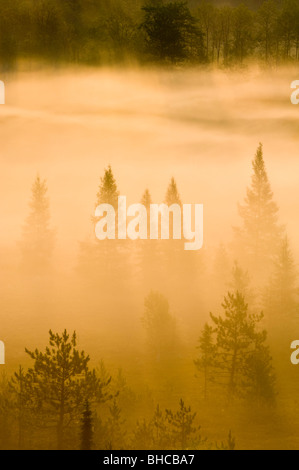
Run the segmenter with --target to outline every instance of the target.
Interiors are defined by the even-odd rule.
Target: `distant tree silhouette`
[[[174,178],[175,177],[172,177],[168,187],[167,190],[165,198],[165,203],[169,206],[171,206],[173,204],[177,204],[180,206],[182,206],[182,204],[181,200],[177,186],[177,184]]]
[[[54,243],[54,233],[50,226],[50,219],[49,200],[47,194],[47,188],[46,181],[37,176],[32,187],[32,197],[29,205],[30,209],[30,212],[25,222],[22,239],[20,243],[22,254],[22,260],[24,268],[31,271],[35,274],[40,274],[49,268],[53,251]]]
[[[261,143],[257,150],[255,158],[253,161],[253,174],[251,187],[247,189],[247,193],[244,205],[239,205],[239,213],[243,221],[243,226],[239,229],[235,229],[236,234],[243,258],[245,257],[247,265],[251,266],[254,271],[255,277],[260,278],[265,272],[269,272],[274,255],[277,249],[282,231],[282,227],[278,226],[278,208],[273,199],[273,195],[266,170],[263,154],[263,148]]]
[[[174,356],[177,355],[178,341],[176,329],[176,323],[174,317],[171,315],[168,300],[161,294],[153,291],[145,298],[145,310],[142,318],[142,322],[146,331],[148,344],[150,352],[154,359],[158,363],[163,363],[168,360],[173,360]]]
[[[101,181],[96,198],[96,207],[101,204],[109,204],[113,206],[116,211],[118,207],[118,199],[119,193],[114,175],[113,174],[111,166],[108,166],[104,173],[104,175],[101,179]]]
[[[299,288],[297,284],[297,280],[298,276],[295,262],[288,237],[286,235],[281,243],[277,254],[274,260],[274,267],[270,282],[266,289],[264,297],[265,309],[269,318],[269,320],[272,326],[280,326],[282,319],[288,320],[292,325],[299,312],[298,296],[299,292]]]

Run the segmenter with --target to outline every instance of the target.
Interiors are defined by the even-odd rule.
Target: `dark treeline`
[[[197,63],[204,64],[215,63],[219,65],[230,66],[243,63],[249,60],[258,60],[266,63],[277,64],[287,61],[296,61],[299,57],[299,6],[297,0],[268,0],[257,2],[231,3],[219,5],[209,1],[169,2],[158,0],[91,0],[87,2],[80,0],[66,0],[62,2],[57,0],[0,0],[0,63],[4,69],[12,67],[22,60],[43,60],[56,64],[63,62],[99,65],[127,63]]]
[[[60,232],[54,235],[51,225],[47,184],[38,176],[34,181],[28,216],[23,227],[23,234],[19,246],[22,257],[15,274],[5,273],[7,291],[3,290],[2,306],[13,317],[25,311],[25,321],[40,334],[42,328],[61,317],[59,323],[80,324],[82,329],[88,328],[87,343],[91,346],[97,362],[92,363],[88,354],[79,348],[77,334],[50,332],[48,345],[25,344],[27,358],[18,358],[22,364],[12,377],[4,374],[0,386],[0,448],[101,449],[234,449],[243,433],[242,447],[262,446],[264,433],[270,441],[283,438],[285,430],[279,414],[281,407],[293,411],[292,399],[281,384],[286,383],[291,389],[293,376],[288,367],[289,341],[298,322],[298,290],[296,266],[285,227],[279,224],[278,211],[268,178],[261,143],[252,162],[253,169],[251,185],[247,189],[245,200],[239,207],[241,226],[235,227],[233,243],[210,251],[205,258],[201,252],[184,252],[182,240],[97,240],[94,231],[96,219],[91,217],[91,237],[80,244],[77,264],[70,283],[59,273],[60,265],[55,266],[54,246]],[[94,205],[109,203],[116,208],[119,191],[112,169],[108,167],[101,178]],[[172,178],[166,192],[164,203],[183,205],[176,181]],[[129,378],[120,370],[111,374],[104,364],[113,361],[118,347]],[[140,199],[147,209],[153,200],[148,188]],[[258,425],[258,444],[251,441],[250,432],[255,433]],[[136,327],[133,345],[129,344],[132,325]],[[133,321],[126,306],[136,311]],[[55,278],[58,285],[58,291],[53,290]],[[97,335],[93,345],[92,331]],[[103,353],[105,362],[98,362]],[[105,335],[107,339],[105,345],[101,344]]]

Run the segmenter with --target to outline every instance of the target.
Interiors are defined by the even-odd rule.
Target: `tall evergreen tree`
[[[98,221],[97,217],[92,217],[93,228],[92,239],[80,244],[81,248],[79,258],[79,272],[87,277],[92,283],[100,281],[103,287],[105,292],[111,294],[111,291],[115,291],[123,288],[123,284],[128,280],[128,271],[127,267],[128,253],[127,254],[128,240],[118,240],[118,201],[119,193],[116,181],[111,166],[104,170],[104,175],[101,179],[96,198],[95,208],[102,204],[109,204],[115,209],[115,230],[116,240],[111,240],[107,239],[103,240],[97,240],[95,233],[95,226]]]
[[[243,226],[239,229],[235,229],[241,253],[246,260],[247,264],[253,268],[256,277],[258,272],[262,273],[269,268],[279,242],[282,229],[278,224],[278,208],[273,199],[273,195],[266,170],[263,154],[263,148],[261,143],[257,150],[255,158],[253,161],[253,174],[251,187],[247,189],[247,194],[244,205],[239,205],[239,213],[243,221]]]
[[[49,267],[53,251],[54,243],[54,235],[53,231],[50,227],[50,219],[49,200],[47,194],[48,189],[45,180],[41,180],[40,176],[37,176],[32,187],[32,197],[29,205],[30,211],[23,228],[23,236],[20,245],[22,253],[22,257],[24,268],[38,274],[44,271]]]

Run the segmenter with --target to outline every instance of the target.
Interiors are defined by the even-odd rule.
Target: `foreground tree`
[[[32,400],[36,403],[40,403],[40,410],[48,413],[54,420],[56,424],[57,436],[57,448],[62,450],[63,446],[66,417],[70,423],[75,417],[80,415],[83,405],[88,401],[102,402],[108,399],[107,388],[110,382],[109,378],[105,383],[98,379],[94,370],[89,370],[88,365],[90,358],[84,351],[77,350],[77,339],[75,331],[71,337],[66,330],[60,335],[49,331],[49,344],[44,353],[36,349],[33,353],[26,348],[27,353],[34,361],[34,367],[28,370],[27,379],[31,383],[35,385],[32,388]]]

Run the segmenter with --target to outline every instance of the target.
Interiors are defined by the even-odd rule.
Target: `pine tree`
[[[263,319],[263,314],[255,315],[248,313],[248,304],[246,303],[243,295],[238,292],[234,294],[228,293],[223,302],[222,306],[224,310],[224,317],[216,317],[211,313],[211,318],[215,326],[215,330],[217,341],[217,367],[223,374],[227,388],[229,398],[231,399],[237,394],[242,392],[242,385],[244,377],[244,371],[246,368],[246,360],[251,353],[255,350],[257,342],[261,344],[267,339],[264,331],[260,333],[256,330],[257,324]]]
[[[251,187],[247,189],[247,194],[244,205],[239,205],[239,213],[243,221],[243,227],[235,230],[241,254],[246,261],[247,265],[251,266],[254,270],[255,276],[259,273],[269,270],[270,264],[278,245],[282,229],[278,224],[278,208],[273,199],[273,195],[266,170],[263,154],[263,148],[261,143],[257,150],[255,158],[253,161],[253,174]]]
[[[201,426],[194,426],[194,422],[196,417],[196,413],[193,413],[190,406],[186,407],[184,402],[181,398],[179,406],[179,410],[175,413],[170,410],[166,410],[166,417],[171,429],[173,445],[175,449],[185,450],[193,445],[199,444],[201,438],[198,434]]]
[[[118,240],[118,201],[119,193],[116,181],[110,165],[105,171],[100,183],[96,197],[95,208],[102,204],[110,204],[115,209],[115,220],[116,240],[111,240],[107,239],[103,240],[97,240],[95,233],[95,226],[98,220],[95,216],[92,216],[93,229],[92,240],[81,243],[78,269],[83,274],[93,283],[99,283],[106,288],[101,293],[105,292],[108,293],[119,291],[128,277],[127,260],[127,241]]]
[[[213,380],[212,371],[215,364],[216,356],[216,347],[213,340],[213,328],[206,323],[199,339],[199,346],[196,348],[200,350],[200,355],[198,359],[194,361],[196,368],[200,371],[204,373],[204,396],[207,400],[208,390],[208,383]]]
[[[24,445],[26,430],[32,422],[36,412],[36,408],[38,404],[33,402],[32,398],[33,394],[33,386],[30,375],[27,373],[25,373],[23,367],[20,366],[18,372],[15,372],[9,383],[9,390],[11,395],[15,398],[14,403],[14,408],[17,414],[18,432],[18,449],[21,450],[24,448]]]
[[[167,423],[164,414],[159,405],[157,405],[152,422],[153,428],[153,434],[154,444],[156,449],[166,449],[169,444],[169,435],[167,427]]]
[[[92,413],[88,399],[85,401],[85,405],[84,410],[81,417],[81,450],[86,450],[88,451],[92,449],[93,439],[93,424]]]
[[[155,445],[152,422],[147,422],[144,418],[141,422],[137,420],[136,427],[133,432],[134,436],[132,442],[132,448],[138,450],[147,450],[156,449]]]
[[[29,205],[30,211],[23,228],[23,237],[20,245],[22,253],[23,265],[26,270],[30,270],[34,273],[39,274],[43,272],[49,267],[53,251],[54,243],[54,235],[53,230],[50,229],[50,221],[49,200],[47,194],[48,189],[47,188],[46,181],[37,176],[32,187],[32,197]]]
[[[257,343],[254,351],[247,357],[244,371],[245,378],[244,385],[247,391],[246,396],[252,402],[258,405],[264,404],[271,405],[275,405],[276,393],[276,378],[272,362],[272,356],[271,358],[269,347],[264,344],[264,337],[261,337]]]
[[[121,414],[121,410],[117,402],[116,398],[114,398],[113,402],[109,409],[110,416],[107,423],[107,438],[109,438],[109,450],[117,449],[118,450],[125,446],[125,437],[126,433],[124,430],[125,420],[122,419]]]
[[[77,339],[75,331],[71,337],[66,330],[61,335],[55,334],[50,330],[49,335],[49,344],[44,353],[36,349],[33,353],[26,348],[26,352],[34,362],[34,367],[28,370],[27,378],[33,384],[32,391],[33,395],[32,399],[41,405],[41,410],[53,416],[56,423],[57,437],[57,446],[59,450],[63,448],[64,435],[66,416],[73,418],[79,415],[83,404],[88,399],[89,401],[104,402],[107,398],[106,393],[106,389],[111,381],[103,382],[97,378],[94,370],[90,371],[88,365],[90,358],[82,351],[77,350]]]

